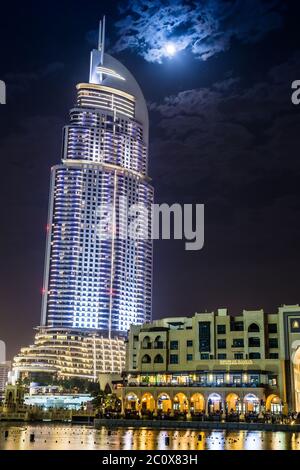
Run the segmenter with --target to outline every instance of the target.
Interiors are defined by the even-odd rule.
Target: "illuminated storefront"
[[[146,392],[152,395],[155,409],[170,413],[184,413],[191,415],[204,413],[213,414],[232,414],[236,413],[249,415],[268,414],[278,415],[292,410],[300,412],[300,306],[281,306],[277,314],[266,314],[262,311],[243,311],[243,315],[231,317],[224,308],[214,312],[197,313],[192,317],[174,317],[157,320],[150,324],[131,327],[127,346],[123,396],[130,390],[135,390],[138,402]],[[163,405],[167,399],[168,406]]]

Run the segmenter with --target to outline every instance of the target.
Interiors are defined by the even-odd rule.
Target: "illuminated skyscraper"
[[[141,324],[151,319],[152,249],[152,240],[136,240],[126,237],[119,239],[117,232],[114,238],[101,239],[98,232],[102,214],[99,208],[110,204],[116,217],[125,217],[126,207],[120,215],[120,197],[127,200],[129,206],[141,203],[150,209],[153,198],[153,190],[147,177],[148,157],[148,115],[145,101],[139,86],[129,71],[119,61],[104,53],[104,24],[100,28],[99,49],[91,51],[90,82],[77,85],[77,103],[70,113],[70,122],[64,129],[62,163],[52,168],[47,248],[45,267],[44,295],[41,322],[43,326],[93,329],[107,331],[109,335],[115,332],[127,332],[131,324]]]
[[[152,262],[152,240],[146,238],[135,239],[120,234],[120,227],[115,224],[116,219],[121,222],[122,229],[126,231],[130,222],[127,216],[129,207],[140,203],[149,210],[153,200],[153,187],[149,184],[148,169],[148,113],[144,97],[138,84],[130,72],[118,61],[104,52],[105,19],[100,23],[98,49],[91,52],[90,73],[89,82],[77,84],[77,102],[70,112],[70,122],[65,126],[63,134],[62,163],[52,168],[44,278],[41,324],[40,331],[68,330],[77,333],[100,335],[107,339],[125,336],[131,324],[141,324],[151,320]],[[114,236],[99,236],[99,227],[103,227],[106,207],[110,207],[113,215],[111,230]]]

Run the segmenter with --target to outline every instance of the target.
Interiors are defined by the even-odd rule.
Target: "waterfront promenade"
[[[94,426],[98,429],[104,426],[110,428],[139,428],[168,429],[195,429],[204,430],[208,429],[229,430],[246,430],[271,431],[300,432],[300,424],[263,423],[261,422],[228,422],[187,420],[183,421],[177,420],[158,420],[136,419],[108,419],[104,418],[98,419],[94,419]]]

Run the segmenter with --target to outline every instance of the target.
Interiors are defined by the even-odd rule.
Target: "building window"
[[[134,336],[133,340],[136,342],[138,341],[138,336]]]
[[[217,357],[219,360],[226,359],[227,355],[224,353],[219,353],[217,356]]]
[[[249,380],[251,384],[258,385],[259,383],[259,375],[257,374],[253,375],[250,375]]]
[[[222,385],[224,382],[224,376],[223,374],[220,374],[216,375],[216,384],[218,385]]]
[[[257,352],[252,352],[254,353],[249,353],[249,359],[259,359],[261,358],[261,354]]]
[[[279,358],[279,354],[277,353],[269,353],[269,359],[278,359]]]
[[[192,347],[193,345],[193,341],[191,340],[187,340],[187,347]]]
[[[147,354],[143,356],[142,359],[142,363],[145,364],[151,363],[151,359],[149,355],[147,355]]]
[[[269,338],[269,348],[278,348],[278,339],[276,338]]]
[[[160,335],[156,337],[154,343],[154,349],[163,349],[164,347],[164,341],[163,343],[162,338]]]
[[[250,337],[248,340],[248,346],[251,347],[260,347],[260,338],[258,337]]]
[[[291,318],[290,320],[290,324],[291,332],[300,332],[300,318]]]
[[[151,345],[150,338],[151,337],[148,336],[144,337],[144,338],[142,342],[142,349],[151,349]]]
[[[199,351],[202,352],[210,352],[210,339],[211,335],[210,330],[210,322],[199,322]]]
[[[270,386],[276,386],[277,384],[277,377],[275,376],[269,376],[268,378],[268,382]]]
[[[178,355],[176,354],[170,354],[170,364],[178,364]]]
[[[239,348],[244,347],[244,339],[242,338],[236,338],[232,340],[234,341],[233,342],[232,347],[235,348]]]
[[[154,359],[154,363],[156,363],[160,364],[164,362],[163,359],[162,355],[161,354],[157,354]]]
[[[178,341],[170,341],[170,349],[173,350],[178,350]]]
[[[244,325],[243,321],[237,321],[235,322],[231,322],[230,326],[230,330],[233,331],[243,331],[244,329]]]
[[[187,354],[186,358],[187,360],[188,361],[192,361],[193,359],[193,354]]]
[[[226,339],[218,339],[217,341],[217,345],[218,349],[226,349]]]
[[[217,334],[226,334],[226,325],[217,325]]]
[[[240,385],[242,382],[242,376],[240,375],[236,375],[236,374],[232,376],[232,383],[238,385]]]
[[[239,360],[243,359],[243,353],[235,353],[234,355],[234,359]]]
[[[209,359],[209,354],[207,353],[201,353],[200,358],[201,356],[201,360],[205,360]]]
[[[276,323],[274,324],[270,324],[268,325],[268,329],[269,333],[277,333],[277,325]]]
[[[248,332],[259,332],[260,330],[259,326],[255,323],[251,323],[253,324],[250,324],[248,328]]]

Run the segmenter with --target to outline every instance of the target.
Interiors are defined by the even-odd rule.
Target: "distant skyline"
[[[97,22],[104,13],[107,17],[107,47],[136,77],[146,97],[150,113],[150,136],[149,171],[155,191],[155,202],[205,203],[205,246],[198,252],[185,252],[184,241],[154,241],[153,302],[153,318],[191,314],[226,306],[235,315],[243,309],[264,308],[268,313],[277,310],[278,305],[300,303],[298,268],[300,261],[300,216],[299,159],[300,107],[291,103],[291,82],[300,78],[300,56],[298,36],[300,8],[296,1],[254,0],[185,2],[181,1],[163,2],[129,1],[115,3],[92,1],[82,9],[74,8],[74,2],[64,1],[41,4],[35,0],[18,5],[17,13],[13,5],[3,4],[0,22],[0,80],[5,80],[7,87],[7,104],[0,107],[1,205],[0,336],[7,344],[8,359],[33,340],[32,328],[39,324],[40,318],[49,187],[49,169],[60,160],[62,128],[75,101],[75,84],[88,80],[89,52],[96,39]],[[165,52],[165,45],[172,42],[177,52],[169,57]]]

